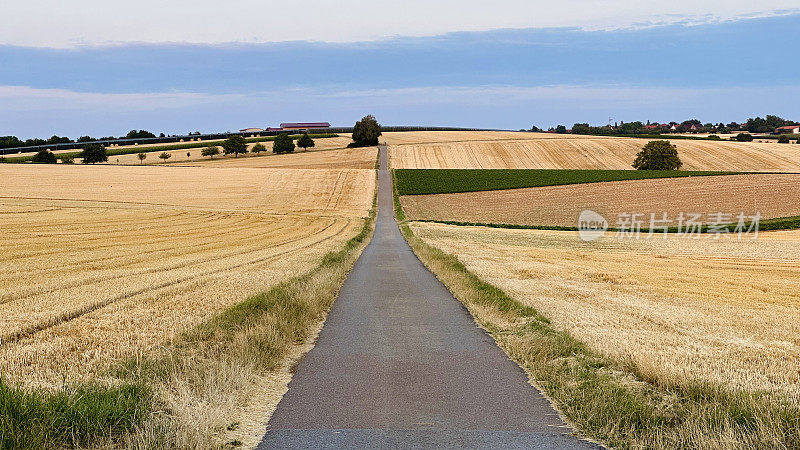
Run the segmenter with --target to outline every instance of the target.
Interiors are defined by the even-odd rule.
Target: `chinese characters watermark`
[[[585,241],[593,241],[604,235],[611,228],[615,233],[615,237],[619,239],[633,239],[652,238],[659,235],[666,239],[669,234],[684,238],[699,239],[703,236],[712,239],[719,239],[724,235],[734,236],[741,240],[747,238],[754,239],[758,237],[760,221],[762,216],[759,212],[749,215],[742,212],[738,214],[722,212],[717,212],[705,214],[681,212],[671,218],[667,212],[659,213],[634,213],[624,212],[617,215],[615,226],[610,227],[609,222],[599,213],[589,210],[583,210],[580,215],[578,221],[578,228],[579,236]]]

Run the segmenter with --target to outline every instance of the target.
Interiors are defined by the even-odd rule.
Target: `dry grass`
[[[407,196],[401,198],[404,211],[410,219],[486,223],[557,226],[576,226],[580,212],[587,208],[601,213],[613,227],[619,213],[644,213],[645,227],[649,226],[650,213],[655,213],[658,219],[666,211],[670,220],[675,220],[680,212],[703,214],[703,221],[709,220],[708,214],[721,212],[734,214],[731,221],[736,222],[735,216],[742,212],[750,216],[760,211],[763,218],[786,217],[800,215],[800,175],[785,174],[740,175],[623,181],[465,193]]]
[[[630,169],[635,156],[648,140],[643,139],[543,134],[483,132],[442,132],[438,133],[395,133],[401,136],[393,137],[394,133],[387,133],[382,139],[391,143],[392,168],[470,168],[505,169],[518,168],[541,169]],[[783,171],[800,172],[800,153],[791,145],[772,143],[749,143],[682,140],[674,140],[686,170],[743,171]]]
[[[279,155],[269,154],[262,157],[231,158],[208,160],[193,162],[192,165],[200,167],[235,167],[258,168],[276,168],[335,169],[343,168],[356,169],[370,169],[374,168],[377,152],[377,148],[358,148],[354,149],[335,149],[324,151],[313,151]]]
[[[413,223],[413,232],[430,244],[458,257],[470,271],[551,319],[554,325],[586,343],[589,347],[633,367],[646,380],[666,386],[684,386],[698,380],[745,391],[765,390],[773,392],[797,406],[800,402],[800,312],[800,232],[765,232],[758,241],[661,239],[636,241],[607,238],[591,243],[581,242],[574,233],[494,229]]]
[[[339,248],[359,230],[373,200],[374,172],[370,170],[307,170],[18,166],[1,168],[5,182],[0,191],[0,214],[4,227],[4,251],[0,258],[0,370],[7,380],[28,385],[49,386],[91,378],[119,360],[168,342],[172,336],[280,281],[313,268],[329,250]]]

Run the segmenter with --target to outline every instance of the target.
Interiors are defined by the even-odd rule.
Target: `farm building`
[[[800,125],[790,125],[792,126],[788,126],[780,127],[775,130],[775,134],[800,134]]]
[[[257,128],[247,128],[239,130],[240,133],[254,133],[263,132],[264,130],[265,129]]]
[[[325,122],[313,122],[309,123],[283,123],[280,125],[281,129],[289,131],[294,130],[324,129],[332,127],[329,123]]]

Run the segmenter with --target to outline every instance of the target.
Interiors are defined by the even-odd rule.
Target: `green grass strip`
[[[395,169],[395,175],[399,195],[417,195],[482,191],[603,182],[665,178],[743,174],[739,172],[705,171],[605,170],[520,169]]]
[[[152,397],[148,388],[138,384],[128,384],[118,387],[93,386],[67,387],[54,392],[29,390],[10,386],[0,380],[0,449],[42,449],[90,446],[132,430],[148,416],[151,409]]]
[[[578,227],[572,226],[536,225],[472,222],[441,220],[415,219],[414,221],[419,222],[438,223],[459,226],[477,226],[493,228],[518,229],[546,230],[563,231],[578,231]],[[786,217],[760,220],[759,224],[759,231],[771,231],[800,229],[800,216],[794,216],[790,217]],[[703,233],[711,233],[717,230],[727,230],[728,233],[735,233],[738,224],[729,224],[722,227],[716,227],[713,229],[708,225],[699,226],[698,232]],[[665,231],[668,233],[674,233],[685,232],[685,230],[680,230],[676,227],[670,227]],[[397,216],[405,220],[405,215],[398,201],[395,211],[399,210],[402,215],[398,214]],[[663,229],[654,230],[654,235],[664,234]],[[648,234],[650,230],[647,228],[641,228],[641,234]],[[616,232],[620,230],[611,226],[607,231],[612,232]],[[743,226],[745,230],[750,229],[751,223],[747,223]],[[622,231],[630,232],[630,228]]]

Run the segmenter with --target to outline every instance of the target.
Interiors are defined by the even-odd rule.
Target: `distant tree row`
[[[583,135],[630,135],[653,134],[680,133],[727,134],[734,132],[743,131],[761,134],[772,133],[778,128],[791,125],[797,125],[798,122],[787,120],[775,115],[767,115],[765,119],[758,117],[749,119],[744,123],[731,122],[727,124],[723,123],[704,123],[696,119],[686,120],[682,122],[656,123],[636,121],[632,122],[616,122],[612,125],[592,126],[587,123],[576,123],[572,126],[571,133]],[[564,134],[570,131],[563,125],[544,130],[534,125],[527,131],[536,132],[546,131],[555,133]]]

